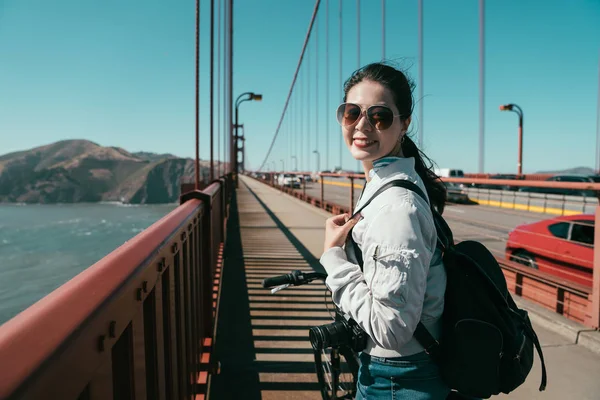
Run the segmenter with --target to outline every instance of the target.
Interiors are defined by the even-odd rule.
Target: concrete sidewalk
[[[600,355],[583,346],[575,344],[576,330],[583,328],[555,314],[534,305],[519,301],[520,306],[530,310],[535,329],[543,347],[548,375],[548,384],[545,392],[538,391],[541,375],[539,361],[537,357],[533,369],[524,385],[509,395],[502,396],[511,399],[600,399],[600,381],[597,376],[600,371]],[[313,262],[319,258],[323,250],[324,232],[324,221],[332,215],[250,178],[241,176],[239,190],[240,194],[249,190],[257,197],[264,208],[269,210],[269,214],[285,226],[289,233],[285,238],[289,241],[297,241],[308,251]],[[594,347],[594,333],[587,334]],[[557,329],[548,329],[553,327],[552,321],[556,321]],[[245,206],[241,203],[240,208]]]

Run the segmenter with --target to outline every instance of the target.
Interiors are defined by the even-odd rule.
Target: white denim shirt
[[[397,357],[411,355],[425,350],[412,336],[420,320],[435,338],[439,338],[446,285],[446,275],[440,251],[436,249],[437,236],[429,204],[417,194],[402,187],[392,187],[383,192],[361,212],[363,219],[356,224],[352,232],[353,238],[361,250],[364,262],[363,272],[357,263],[352,247],[348,242],[345,248],[335,246],[322,254],[320,261],[328,273],[326,283],[332,293],[333,301],[345,313],[356,321],[369,336],[365,352],[378,357]],[[405,179],[417,184],[426,193],[424,185],[414,168],[414,158],[397,158],[387,157],[374,162],[371,178],[357,204],[355,211],[370,198],[377,189],[390,180]]]

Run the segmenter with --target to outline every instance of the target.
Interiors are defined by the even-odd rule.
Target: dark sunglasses
[[[368,121],[374,128],[380,131],[388,129],[393,123],[394,119],[401,114],[395,115],[389,107],[381,105],[373,105],[364,110],[359,105],[352,103],[342,103],[337,110],[337,119],[340,125],[344,127],[352,126],[357,123],[363,113],[364,113]]]

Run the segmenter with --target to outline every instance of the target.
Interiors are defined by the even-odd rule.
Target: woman
[[[446,282],[446,276],[440,252],[436,250],[436,231],[428,202],[415,193],[399,187],[391,187],[378,196],[355,218],[349,219],[347,214],[327,219],[324,252],[320,260],[328,274],[327,283],[335,303],[359,324],[369,337],[366,348],[360,355],[361,362],[356,399],[445,399],[450,391],[440,378],[437,366],[412,335],[420,320],[437,340],[440,334]],[[405,179],[419,186],[440,213],[443,209],[446,195],[445,188],[424,160],[429,161],[407,135],[413,108],[412,84],[403,73],[388,65],[375,63],[358,70],[346,81],[344,103],[337,109],[337,118],[341,125],[345,142],[353,157],[362,162],[367,183],[357,205],[357,209],[369,199],[377,189],[390,180]],[[358,265],[351,246],[345,246],[349,231],[362,254],[363,268]]]

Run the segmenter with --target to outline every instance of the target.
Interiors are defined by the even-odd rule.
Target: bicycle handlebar
[[[263,288],[270,288],[284,285],[289,284],[289,285],[298,286],[306,284],[311,282],[316,279],[325,280],[328,274],[315,272],[311,273],[305,273],[299,270],[295,270],[288,274],[266,278],[263,280],[262,284]]]

